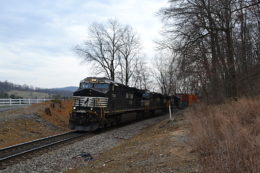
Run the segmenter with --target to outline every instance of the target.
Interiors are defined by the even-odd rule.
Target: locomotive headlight
[[[74,106],[73,109],[74,110],[77,108]]]

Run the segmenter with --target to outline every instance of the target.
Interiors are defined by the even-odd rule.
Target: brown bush
[[[188,110],[186,117],[190,125],[192,139],[191,143],[199,154],[201,168],[202,172],[221,173],[243,173],[247,172],[254,173],[260,172],[260,134],[260,97],[254,98],[243,98],[236,102],[228,102],[222,105],[214,106],[202,105],[204,104],[196,105]]]
[[[45,108],[44,111],[45,114],[51,116],[51,112],[50,108]]]

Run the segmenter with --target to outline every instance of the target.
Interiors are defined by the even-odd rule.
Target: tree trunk
[[[227,46],[227,56],[228,54],[227,60],[229,72],[229,86],[228,84],[229,90],[229,97],[233,98],[235,101],[237,98],[237,82],[236,73],[234,57],[233,48],[233,44],[232,35],[231,31],[229,27],[229,21],[227,24],[228,26],[226,30],[225,30]]]

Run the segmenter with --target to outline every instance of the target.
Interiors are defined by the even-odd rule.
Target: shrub
[[[215,106],[203,105],[205,104],[196,105],[188,110],[187,117],[186,117],[190,125],[192,138],[191,145],[193,145],[198,153],[202,172],[221,173],[243,173],[247,172],[254,173],[260,172],[259,159],[260,161],[260,143],[259,145],[260,133],[260,97],[254,98],[243,98],[236,102],[228,102],[222,105]]]

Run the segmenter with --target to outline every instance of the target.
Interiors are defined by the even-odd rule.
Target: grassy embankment
[[[42,103],[39,107],[39,109],[37,109],[36,114],[40,116],[44,119],[56,126],[64,130],[68,130],[68,125],[69,115],[72,110],[73,100],[55,101],[56,100],[48,102]]]
[[[223,105],[211,106],[207,106],[202,104],[194,106],[185,113],[189,123],[192,139],[191,144],[197,153],[199,153],[199,162],[201,166],[202,172],[219,173],[244,173],[248,172],[255,173],[260,172],[260,101],[260,97],[254,98],[243,98],[236,102],[227,102]]]
[[[51,101],[43,103],[35,104],[28,107],[2,112],[0,112],[0,147],[4,147],[28,141],[35,139],[52,135],[66,131],[68,131],[68,124],[69,114],[71,110],[73,101],[71,100],[66,100],[64,101]],[[31,116],[25,116],[27,115],[33,115]]]

